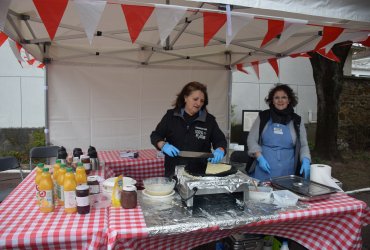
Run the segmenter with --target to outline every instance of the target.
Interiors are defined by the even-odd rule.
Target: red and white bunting
[[[320,50],[316,51],[317,53],[326,58],[332,61],[336,62],[340,62],[340,59],[334,54],[332,50],[331,50],[327,53],[326,54],[325,48],[321,48]]]
[[[361,43],[361,44],[365,46],[370,47],[370,33],[369,36],[364,40],[359,42]]]
[[[63,16],[66,8],[68,4],[68,0],[51,0],[47,1],[43,0],[33,0],[35,6],[38,12],[40,17],[42,20],[51,40],[53,40],[55,36],[57,30]]]
[[[204,46],[207,46],[208,43],[214,36],[225,23],[227,18],[225,14],[212,12],[203,12],[203,17],[204,37]]]
[[[303,57],[307,58],[311,58],[311,56],[305,52],[303,53],[297,53],[289,55],[291,58]]]
[[[369,32],[367,31],[363,31],[359,32],[345,32],[341,33],[337,39],[330,43],[325,46],[325,52],[328,53],[333,46],[337,43],[348,41],[356,42],[364,40],[368,37]]]
[[[318,44],[316,46],[314,50],[317,51],[326,46],[337,39],[339,36],[344,30],[344,28],[336,27],[324,26],[323,29],[323,33],[322,38]]]
[[[122,4],[121,6],[125,17],[128,29],[132,43],[135,43],[136,39],[137,39],[142,29],[154,10],[154,7],[149,6],[145,6],[127,5]]]
[[[268,22],[268,30],[260,46],[261,47],[265,46],[265,45],[273,39],[275,38],[283,32],[284,26],[284,21],[282,20],[277,20],[269,19]]]
[[[94,35],[94,34],[96,30],[103,12],[105,8],[107,2],[104,0],[89,0],[91,1],[83,0],[75,0],[74,2],[82,24],[84,27],[84,29],[90,44],[91,46]]]
[[[286,41],[293,35],[303,28],[309,22],[306,20],[300,20],[296,19],[284,18],[284,29],[278,41],[277,45],[281,45],[282,44]]]
[[[231,13],[231,18],[230,22],[232,26],[232,29],[227,31],[226,34],[226,45],[229,45],[234,38],[240,30],[250,23],[250,21],[254,19],[254,15],[250,14],[236,13]]]
[[[155,13],[157,18],[157,22],[159,34],[161,42],[162,47],[165,43],[167,38],[179,22],[184,16],[186,13],[187,9],[186,7],[178,6],[164,5],[160,4],[156,4],[155,7]]]
[[[4,42],[8,39],[8,37],[5,33],[1,32],[0,33],[0,48],[2,46]]]
[[[237,70],[242,72],[246,74],[249,74],[245,68],[244,69],[244,64],[240,63],[238,64],[236,64],[236,68]]]
[[[277,58],[272,58],[268,59],[268,62],[271,66],[275,72],[277,77],[279,77],[279,68],[277,60]]]
[[[11,2],[11,0],[1,0],[0,3],[0,31],[3,31],[4,29],[7,16],[9,6]]]
[[[255,62],[251,62],[251,64],[255,73],[256,73],[257,78],[260,79],[259,72],[259,61],[253,61]]]
[[[8,40],[9,44],[9,45],[13,53],[17,59],[20,65],[23,67],[22,65],[22,61],[23,63],[24,61],[21,55],[20,50],[23,47],[18,43],[16,42],[11,39]]]

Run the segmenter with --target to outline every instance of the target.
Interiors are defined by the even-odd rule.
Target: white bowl
[[[175,186],[175,180],[169,178],[163,177],[154,177],[152,178],[144,179],[143,181],[146,193],[153,196],[164,196],[168,195],[173,192],[173,190]]]
[[[256,188],[254,186],[250,186],[249,189],[249,200],[257,201],[263,203],[271,203],[272,188],[270,187],[258,187],[257,191]]]
[[[110,194],[112,193],[116,177],[106,179],[103,183],[103,192]],[[135,185],[137,181],[129,177],[123,177],[123,185]]]
[[[273,191],[274,204],[275,204],[281,207],[295,206],[298,200],[298,196],[292,192],[288,190],[276,190],[278,191]]]

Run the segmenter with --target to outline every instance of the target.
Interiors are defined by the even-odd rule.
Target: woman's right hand
[[[271,169],[269,164],[265,158],[264,158],[262,154],[260,154],[257,158],[257,160],[259,164],[258,164],[260,168],[264,171],[268,173],[271,173]]]
[[[163,146],[161,150],[164,153],[171,157],[173,157],[178,156],[179,152],[179,149],[178,149],[174,146],[170,144],[167,141]]]

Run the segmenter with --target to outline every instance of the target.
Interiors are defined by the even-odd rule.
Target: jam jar
[[[122,187],[121,196],[121,200],[120,198],[122,208],[127,209],[131,209],[136,207],[137,205],[137,188],[133,185],[127,185]]]
[[[76,188],[76,196],[77,208],[77,212],[80,214],[88,214],[90,211],[89,192],[89,186],[87,185],[78,185]]]

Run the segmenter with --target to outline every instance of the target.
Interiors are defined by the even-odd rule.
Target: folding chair
[[[20,165],[18,161],[15,157],[9,157],[11,156],[7,157],[1,157],[0,160],[0,172],[2,176],[1,175],[0,182],[0,202],[2,202],[9,194],[19,183],[15,184],[12,180],[19,180],[19,178],[13,177],[13,176],[9,178],[3,178],[3,173],[6,173],[6,175],[14,175],[14,173],[8,170],[10,170],[19,169],[20,175],[20,179],[23,180],[23,173]]]
[[[36,158],[46,158],[47,160],[47,164],[50,164],[50,158],[55,158],[58,156],[58,152],[59,146],[43,146],[39,147],[35,147],[31,149],[29,154],[30,156],[30,163],[29,161],[30,170],[32,170],[32,160]]]

